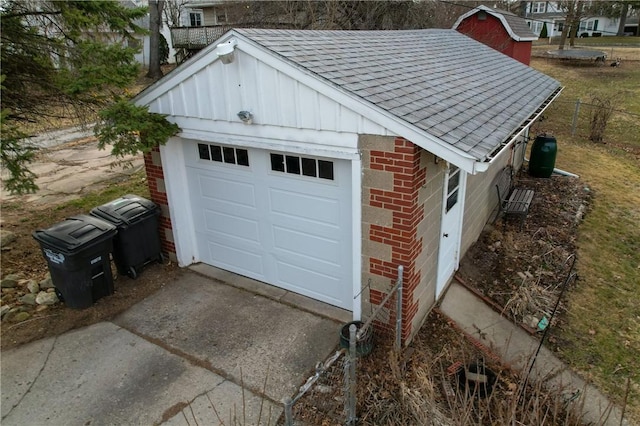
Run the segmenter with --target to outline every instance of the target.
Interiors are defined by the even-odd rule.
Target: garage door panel
[[[314,262],[318,261],[336,266],[340,266],[340,249],[339,242],[335,240],[315,236],[305,232],[298,232],[291,229],[273,226],[274,244],[274,248],[286,252],[291,256],[297,257],[304,256]]]
[[[344,299],[346,291],[343,281],[340,278],[302,268],[296,265],[279,262],[277,268],[278,279],[287,286],[289,290],[293,291],[318,300],[335,305],[344,305]]]
[[[262,253],[251,253],[246,250],[237,249],[224,244],[220,244],[216,242],[208,241],[208,251],[215,265],[224,269],[228,269],[253,278],[264,279],[265,274],[264,261]]]
[[[308,221],[316,221],[320,223],[335,225],[339,223],[339,205],[338,200],[315,196],[310,194],[302,193],[288,192],[272,188],[270,191],[270,207],[272,212],[284,215],[284,216],[297,218],[301,217]],[[309,185],[307,191],[312,193],[314,187]]]
[[[259,223],[255,220],[211,210],[205,210],[205,229],[209,232],[226,237],[233,240],[242,240],[254,243],[260,243]]]
[[[255,187],[252,183],[239,182],[227,178],[219,178],[200,175],[200,192],[202,197],[220,204],[223,202],[229,205],[253,207],[256,208]]]

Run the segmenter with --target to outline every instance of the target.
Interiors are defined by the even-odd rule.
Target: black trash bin
[[[113,238],[117,231],[115,226],[98,218],[87,215],[78,215],[64,220],[46,229],[37,230],[32,234],[40,244],[43,255],[47,261],[52,281],[59,295],[68,307],[80,309],[90,307],[96,301],[105,296],[113,294],[113,279],[111,271],[110,256],[113,246]]]
[[[137,195],[129,194],[91,210],[91,215],[107,221],[116,226],[118,232],[114,240],[114,246],[113,257],[119,274],[128,276],[135,279],[143,266],[153,261],[162,262],[162,258],[158,227],[158,218],[160,211],[157,205],[151,201]]]

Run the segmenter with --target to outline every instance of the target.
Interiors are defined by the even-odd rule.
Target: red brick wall
[[[370,206],[392,211],[393,221],[392,226],[383,226],[371,224],[368,239],[391,247],[391,262],[371,257],[369,265],[362,265],[368,267],[371,274],[387,278],[395,282],[399,265],[404,266],[403,283],[403,298],[402,302],[403,318],[402,339],[407,340],[411,334],[411,323],[418,310],[418,303],[414,298],[414,293],[420,281],[420,274],[416,267],[416,259],[422,249],[422,238],[417,236],[417,226],[424,217],[424,207],[418,203],[418,191],[426,181],[426,168],[420,168],[420,148],[403,138],[395,138],[392,151],[370,150],[370,169],[393,173],[393,191],[371,188],[368,202]],[[382,291],[370,289],[370,301],[374,304],[380,304],[386,295]],[[378,324],[383,329],[395,329],[395,316],[385,324]],[[392,306],[388,306],[391,312],[395,312],[395,302],[392,297]]]
[[[159,219],[159,229],[162,251],[175,260],[176,254],[176,249],[172,239],[173,233],[171,220],[169,216],[168,202],[164,184],[164,175],[160,158],[159,148],[155,147],[152,151],[144,155],[145,168],[147,177],[147,183],[149,188],[151,200],[161,207],[161,213]]]

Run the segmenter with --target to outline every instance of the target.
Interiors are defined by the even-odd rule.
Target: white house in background
[[[181,26],[192,27],[220,25],[226,25],[228,22],[228,16],[227,9],[225,6],[225,2],[221,0],[191,0],[184,4],[185,9],[183,14],[181,16]]]
[[[560,2],[540,1],[526,2],[523,15],[533,32],[539,37],[546,22],[548,37],[559,37],[566,22],[566,11],[560,6]],[[578,36],[584,37],[601,36],[616,36],[619,24],[619,18],[611,18],[603,16],[586,15],[581,19],[578,31]],[[637,34],[638,28],[638,17],[632,19],[627,21],[625,28],[625,33],[633,34]]]
[[[129,42],[129,46],[139,49],[138,53],[135,56],[136,61],[145,67],[149,67],[150,43],[150,38],[149,33],[145,35],[135,35],[133,40]],[[172,44],[171,33],[168,23],[165,21],[163,15],[163,24],[160,30],[160,32],[164,37],[169,47],[169,54],[167,60],[170,63],[174,63],[176,52]],[[121,3],[126,7],[149,7],[149,0],[122,0]],[[145,17],[134,22],[139,26],[149,31],[149,13]]]

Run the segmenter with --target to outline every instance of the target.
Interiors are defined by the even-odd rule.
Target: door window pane
[[[209,146],[205,144],[198,144],[198,146],[199,158],[203,160],[210,160],[209,150]]]
[[[296,156],[286,156],[286,169],[287,173],[296,174],[300,174],[300,158]]]
[[[236,149],[237,164],[240,165],[245,166],[249,166],[248,151],[245,149]]]
[[[316,164],[316,159],[302,158],[302,174],[306,176],[315,177],[317,177]]]
[[[325,179],[333,180],[334,178],[333,162],[330,161],[318,160],[318,163],[319,177]]]
[[[284,172],[285,171],[284,162],[284,156],[279,154],[272,154],[274,153],[270,154],[271,160],[271,169],[274,171]]]
[[[211,158],[213,161],[222,162],[222,148],[219,146],[215,145],[211,145],[210,147],[211,153]]]
[[[224,162],[226,163],[235,164],[235,152],[234,148],[226,147],[223,148],[223,152]]]

